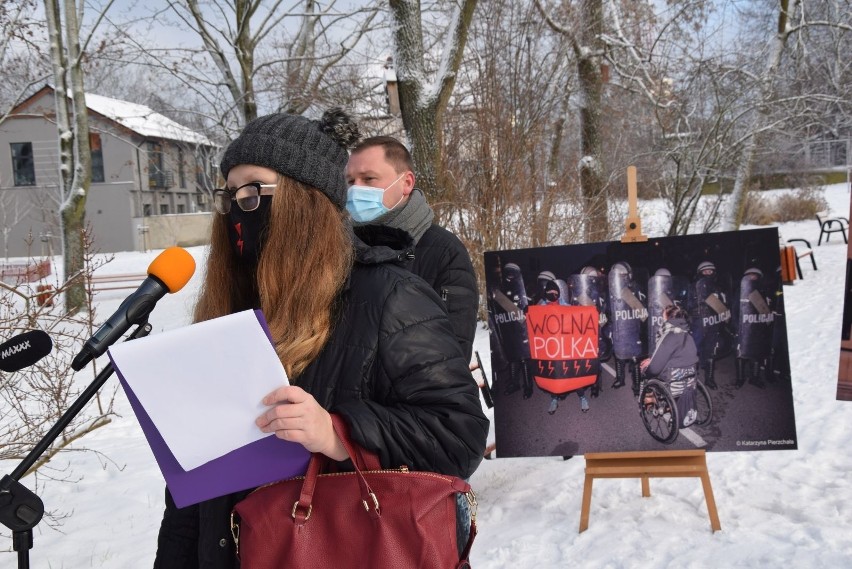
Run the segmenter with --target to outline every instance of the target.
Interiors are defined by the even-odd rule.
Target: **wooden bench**
[[[586,464],[579,530],[580,534],[588,528],[593,479],[598,478],[641,478],[642,497],[650,497],[649,477],[697,477],[701,479],[712,530],[720,532],[721,526],[709,477],[704,450],[643,451],[614,453],[585,453]]]
[[[51,266],[50,261],[46,260],[40,261],[17,262],[7,263],[0,263],[0,280],[12,285],[34,282],[51,275]]]
[[[816,213],[816,218],[820,225],[820,234],[818,244],[820,246],[824,235],[828,243],[831,233],[841,233],[845,243],[848,243],[847,231],[849,224],[848,218],[840,216],[830,217],[830,213],[825,210]]]
[[[802,258],[809,257],[812,264],[813,270],[817,271],[817,266],[811,244],[808,240],[801,238],[787,239],[787,243],[792,243],[799,242],[804,243],[807,248],[802,250],[794,248],[795,254],[795,260],[796,268],[798,273],[799,279],[803,279],[803,274],[800,261]]]
[[[132,289],[136,289],[148,275],[143,273],[134,273],[131,274],[93,275],[90,280],[90,285],[94,293],[105,291]]]

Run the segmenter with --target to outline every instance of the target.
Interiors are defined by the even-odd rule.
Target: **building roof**
[[[91,110],[108,118],[145,137],[160,138],[210,146],[215,146],[208,138],[176,122],[144,105],[129,102],[98,95],[88,93],[85,95],[87,107]]]
[[[129,130],[147,138],[155,138],[215,147],[217,145],[205,136],[185,126],[180,124],[144,105],[93,94],[85,93],[86,103],[89,110],[108,119]],[[54,93],[54,88],[50,85],[46,85],[19,104],[13,109],[8,118],[14,118],[28,108],[32,102],[47,92]]]

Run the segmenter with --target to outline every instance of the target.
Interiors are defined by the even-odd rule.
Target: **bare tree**
[[[0,72],[4,79],[0,87],[0,125],[4,122],[12,108],[30,93],[34,85],[41,83],[48,75],[46,62],[40,41],[42,23],[36,17],[35,12],[37,0],[22,0],[18,2],[0,2]]]
[[[574,77],[564,43],[554,42],[539,19],[531,17],[532,7],[508,0],[496,0],[480,6],[472,23],[465,64],[460,70],[456,88],[445,118],[443,151],[446,157],[446,175],[451,180],[442,200],[432,204],[442,222],[453,228],[468,248],[477,271],[483,278],[482,253],[489,250],[544,246],[580,241],[580,212],[576,199],[578,184],[574,166],[578,157],[570,136],[575,125],[567,117],[566,108],[574,90],[567,89]]]
[[[744,109],[739,119],[742,148],[736,170],[734,185],[723,221],[724,229],[736,229],[742,223],[748,192],[752,183],[756,163],[768,149],[767,144],[776,130],[814,121],[814,108],[822,108],[821,121],[825,124],[834,118],[842,117],[844,105],[848,110],[848,102],[835,106],[824,104],[848,100],[848,92],[838,91],[835,86],[821,84],[821,88],[830,87],[827,91],[810,88],[809,84],[790,76],[794,71],[807,72],[807,68],[795,64],[791,56],[794,48],[801,56],[810,42],[826,35],[817,33],[833,30],[845,36],[847,43],[852,29],[848,8],[843,10],[840,4],[831,4],[834,9],[811,10],[806,0],[776,0],[774,12],[774,23],[759,19],[767,29],[773,26],[774,30],[758,51],[753,49],[755,42],[751,42],[755,64],[739,70],[743,77],[743,83],[750,88],[749,107]],[[789,86],[796,82],[800,90],[791,91]],[[834,65],[845,66],[842,56]]]
[[[788,39],[792,30],[789,25],[790,13],[798,10],[801,0],[792,0],[791,12],[788,12],[789,0],[779,0],[778,28],[766,47],[764,65],[753,77],[756,83],[757,90],[754,110],[750,114],[744,134],[743,148],[737,169],[733,189],[729,198],[728,208],[723,220],[723,230],[737,230],[742,222],[746,202],[747,192],[751,180],[755,156],[759,147],[759,142],[770,121],[770,104],[775,95],[775,84],[778,68]]]
[[[391,29],[402,120],[409,141],[418,176],[418,185],[432,201],[440,201],[446,186],[442,151],[444,115],[456,81],[477,0],[461,0],[450,2],[444,26],[429,25],[431,33],[438,29],[436,45],[432,46],[423,26],[424,15],[419,0],[389,0],[391,15]]]
[[[71,314],[85,307],[85,287],[81,276],[84,266],[84,237],[86,200],[91,182],[91,153],[89,139],[88,109],[85,102],[83,60],[88,42],[101,19],[114,1],[109,0],[101,7],[91,31],[82,43],[80,33],[82,23],[78,17],[83,14],[83,6],[75,0],[64,0],[61,7],[59,0],[45,0],[45,12],[48,26],[50,52],[55,86],[56,120],[59,143],[59,190],[61,199],[60,216],[62,225],[64,274],[71,282],[65,294],[65,308]]]
[[[178,19],[170,25],[183,32],[189,30],[201,46],[188,45],[178,48],[161,49],[144,43],[144,39],[127,33],[125,40],[134,45],[121,59],[121,64],[134,63],[167,73],[180,83],[183,103],[172,102],[175,109],[199,114],[207,124],[218,128],[220,137],[229,138],[260,113],[282,111],[300,114],[315,106],[340,103],[326,92],[339,74],[338,66],[348,57],[364,36],[371,31],[379,9],[371,4],[351,7],[349,3],[338,0],[322,3],[312,0],[298,0],[288,5],[282,0],[168,0],[168,12],[160,11],[151,16],[159,23],[169,15]],[[125,23],[114,21],[115,28],[126,29]]]
[[[654,10],[644,3],[625,3],[607,0],[608,25],[604,37],[606,65],[611,69],[613,89],[619,89],[620,112],[609,112],[610,119],[621,117],[620,153],[607,149],[620,171],[631,162],[640,167],[641,194],[664,197],[668,206],[668,235],[685,234],[697,228],[706,231],[717,223],[721,199],[701,200],[706,183],[716,180],[719,173],[729,167],[738,149],[732,144],[733,114],[739,95],[738,89],[729,89],[722,70],[705,53],[715,30],[706,29],[708,5],[702,2],[678,1]]]
[[[582,154],[578,164],[585,220],[584,238],[589,241],[600,241],[606,238],[609,226],[606,191],[606,182],[602,151],[602,95],[604,82],[602,74],[604,17],[602,0],[579,0],[577,7],[570,3],[566,6],[568,12],[560,18],[554,14],[553,8],[545,7],[541,0],[535,0],[535,5],[552,30],[564,38],[573,50],[579,84],[578,102],[580,121],[580,135]],[[561,22],[574,21],[573,27]]]

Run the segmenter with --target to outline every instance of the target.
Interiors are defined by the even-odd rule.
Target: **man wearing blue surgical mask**
[[[364,241],[376,245],[386,245],[388,254],[395,254],[399,263],[427,282],[444,301],[454,333],[469,363],[472,358],[472,346],[475,333],[479,298],[475,274],[466,248],[456,236],[432,222],[434,214],[421,191],[415,188],[415,178],[413,160],[407,148],[394,137],[378,136],[363,140],[352,149],[345,171],[348,187],[346,207],[353,219],[354,232]],[[459,499],[457,507],[459,519],[458,540],[463,544],[470,519],[470,509],[466,500]]]
[[[475,274],[466,248],[457,237],[445,229],[433,223],[434,214],[421,191],[416,188],[413,161],[408,149],[396,138],[385,136],[366,138],[352,150],[345,172],[348,188],[346,208],[352,216],[355,233],[373,243],[381,243],[396,251],[400,263],[423,279],[435,290],[445,303],[454,332],[468,360],[472,358],[472,345],[475,332],[479,298]]]

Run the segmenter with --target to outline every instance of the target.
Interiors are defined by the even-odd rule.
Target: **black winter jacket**
[[[472,356],[479,301],[479,296],[476,276],[467,249],[453,233],[436,224],[432,224],[412,249],[410,245],[411,239],[404,231],[384,227],[367,225],[355,228],[356,235],[369,242],[379,241],[390,249],[395,249],[397,256],[406,268],[427,282],[442,299],[447,310],[452,327],[468,362]]]
[[[381,245],[383,238],[377,234],[377,246],[369,246],[356,237],[357,260],[342,298],[338,322],[324,350],[294,383],[311,393],[323,407],[346,418],[354,441],[378,454],[384,467],[392,468],[407,464],[411,469],[434,471],[466,478],[474,472],[483,457],[489,423],[483,413],[475,383],[471,381],[468,367],[437,294],[421,279],[397,265],[399,254],[394,248]],[[232,569],[238,567],[228,522],[232,507],[248,493],[244,491],[178,510],[166,491],[166,507],[159,535],[155,569]]]

